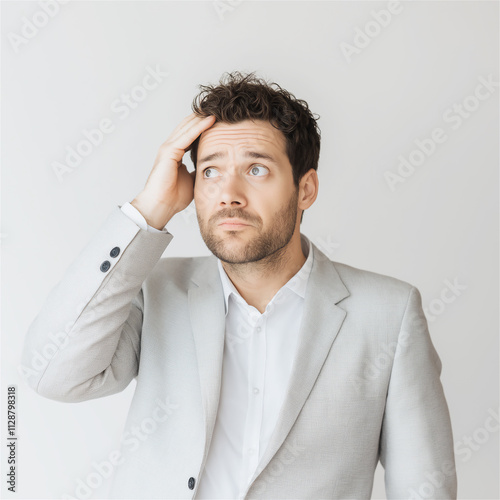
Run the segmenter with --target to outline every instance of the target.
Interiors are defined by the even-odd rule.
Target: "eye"
[[[206,167],[202,172],[203,177],[206,178],[212,178],[218,176],[213,173],[218,171],[212,167]],[[262,165],[253,165],[251,169],[250,168],[250,172],[256,173],[258,174],[259,168],[261,168],[265,169],[268,171],[270,170],[266,167]],[[260,175],[252,175],[252,176],[257,177]],[[205,173],[208,172],[207,176]]]
[[[215,176],[213,174],[209,174],[208,177],[205,177],[205,172],[209,171],[209,172],[211,171],[216,172],[216,170],[211,167],[207,167],[207,168],[203,170],[203,173],[202,171],[204,177],[207,178],[211,178]]]
[[[257,171],[258,173],[258,169],[261,168],[266,168],[264,169],[268,170],[267,167],[262,166],[264,165],[255,165],[251,168],[250,172],[254,172]],[[251,175],[254,176],[256,175]]]

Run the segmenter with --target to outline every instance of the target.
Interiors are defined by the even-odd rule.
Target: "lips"
[[[239,225],[243,225],[248,226],[249,224],[244,221],[237,219],[231,218],[233,219],[227,219],[220,222],[219,225],[235,225],[235,226]]]

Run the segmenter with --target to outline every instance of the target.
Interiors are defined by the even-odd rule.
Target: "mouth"
[[[219,228],[220,227],[224,229],[234,230],[235,229],[242,229],[247,227],[251,227],[249,225],[241,223],[230,223],[227,222],[219,224]]]

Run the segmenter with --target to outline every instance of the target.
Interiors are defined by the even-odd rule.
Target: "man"
[[[456,478],[450,418],[440,379],[441,363],[431,341],[418,289],[406,282],[329,260],[299,229],[303,213],[317,199],[320,133],[307,105],[276,85],[236,72],[215,86],[206,86],[193,103],[194,113],[185,118],[161,147],[144,188],[132,202],[116,208],[51,293],[28,331],[23,358],[25,366],[57,338],[56,351],[40,370],[28,370],[27,383],[41,395],[60,401],[76,402],[118,393],[135,378],[137,383],[122,443],[121,460],[114,468],[111,498],[233,498],[370,499],[377,461],[384,466],[387,498],[456,498]],[[165,228],[171,218],[194,200],[202,238],[213,255],[208,257],[160,258],[174,236]],[[181,159],[189,149],[196,170],[189,174]]]

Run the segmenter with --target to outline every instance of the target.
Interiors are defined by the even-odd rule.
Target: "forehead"
[[[251,145],[260,145],[262,148],[271,149],[285,154],[285,138],[282,132],[271,125],[268,121],[258,120],[247,120],[237,123],[231,123],[217,122],[211,127],[201,134],[198,146],[198,150],[221,146],[230,146],[243,147]]]

